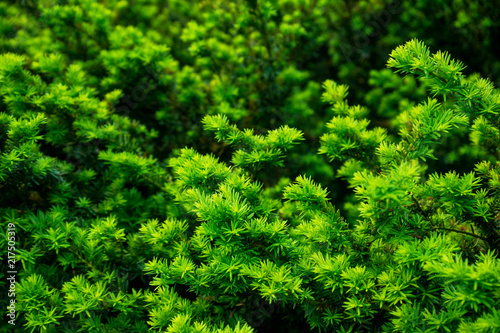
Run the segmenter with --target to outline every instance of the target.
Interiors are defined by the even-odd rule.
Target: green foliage
[[[283,161],[284,153],[300,140],[303,140],[302,133],[296,129],[283,126],[278,129],[268,132],[266,137],[259,135],[254,135],[251,129],[243,131],[238,130],[234,125],[229,125],[228,119],[223,115],[217,116],[208,116],[203,119],[204,126],[206,130],[215,132],[215,137],[220,141],[224,141],[229,145],[243,147],[234,153],[231,162],[236,166],[244,168],[251,168],[254,170],[258,170],[268,165],[273,166],[279,166],[283,167]]]
[[[493,332],[500,331],[500,162],[500,92],[491,81],[499,78],[498,44],[500,8],[492,3],[420,0],[413,2],[297,0],[176,1],[34,1],[0,2],[0,212],[2,265],[0,284],[9,288],[7,263],[15,255],[16,326],[3,322],[0,332],[168,332],[247,333],[264,331],[291,332]],[[10,299],[2,297],[0,303],[5,309]],[[15,228],[15,254],[10,239]]]

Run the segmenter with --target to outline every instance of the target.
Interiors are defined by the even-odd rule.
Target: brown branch
[[[482,240],[488,243],[488,242],[486,238],[475,234],[464,231],[449,228],[439,227],[434,227],[436,228],[432,228],[432,230],[442,230],[455,232],[468,235]]]

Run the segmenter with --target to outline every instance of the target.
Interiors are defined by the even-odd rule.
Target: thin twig
[[[439,227],[434,227],[436,228],[432,228],[432,230],[442,230],[455,232],[465,234],[482,240],[486,242],[487,242],[487,238],[471,233],[464,231],[454,229]]]

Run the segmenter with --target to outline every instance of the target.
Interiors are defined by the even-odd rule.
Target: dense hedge
[[[494,87],[500,83],[500,5],[494,1],[446,1],[210,0],[198,1],[176,0],[24,0],[0,3],[0,205],[2,264],[0,284],[5,288],[0,304],[6,309],[0,332],[492,332],[500,332],[500,91]]]

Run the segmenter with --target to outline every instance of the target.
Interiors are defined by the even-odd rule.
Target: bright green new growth
[[[386,136],[386,129],[379,128],[368,130],[369,121],[364,118],[368,112],[366,108],[359,106],[349,106],[345,100],[348,89],[345,85],[337,85],[335,82],[328,80],[323,85],[325,92],[323,93],[322,100],[332,105],[332,111],[337,115],[326,126],[331,132],[320,137],[321,143],[320,154],[325,154],[329,157],[331,162],[335,159],[349,160],[349,164],[354,164],[365,163],[370,164],[374,157],[373,153],[378,145],[383,142]]]
[[[167,9],[152,0],[150,6],[131,5],[124,1],[72,1],[59,5],[27,2],[26,9],[0,3],[1,28],[7,37],[0,41],[0,212],[2,229],[1,246],[7,248],[7,224],[16,225],[17,332],[160,332],[247,333],[271,330],[293,332],[495,332],[500,330],[500,163],[500,93],[487,78],[463,75],[464,65],[443,51],[432,54],[424,43],[414,39],[391,52],[387,69],[370,72],[370,84],[375,87],[366,97],[367,107],[347,103],[348,86],[327,79],[322,86],[315,80],[322,68],[315,63],[315,51],[325,49],[339,64],[338,82],[354,67],[338,57],[348,30],[332,29],[331,24],[363,25],[360,18],[379,2],[363,2],[355,6],[318,1],[208,1],[195,4],[171,0]],[[480,21],[478,30],[497,27],[494,22]],[[409,19],[420,12],[403,4]],[[471,17],[463,14],[455,26],[466,25]],[[395,29],[406,26],[393,14]],[[29,12],[42,14],[29,25]],[[10,29],[18,31],[14,39],[7,36]],[[408,76],[402,81],[390,70]],[[5,285],[5,268],[0,274]],[[325,31],[334,30],[335,39]]]
[[[254,135],[253,130],[249,129],[241,131],[234,125],[230,125],[226,116],[222,115],[216,116],[208,116],[203,119],[204,129],[215,132],[215,138],[232,146],[242,147],[234,153],[231,161],[235,166],[257,170],[264,168],[266,166],[279,166],[283,167],[283,161],[284,153],[300,140],[303,140],[302,133],[296,129],[283,126],[278,129],[271,131],[264,137],[260,135]]]

